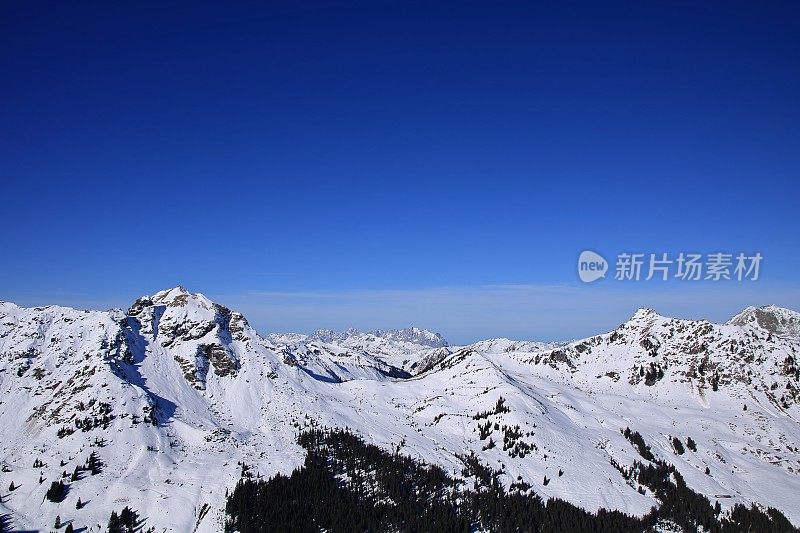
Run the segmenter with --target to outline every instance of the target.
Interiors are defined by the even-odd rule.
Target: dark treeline
[[[634,474],[637,481],[651,490],[662,503],[654,513],[669,519],[687,531],[696,531],[700,525],[708,533],[767,532],[790,532],[797,531],[780,511],[769,507],[766,512],[755,506],[748,508],[739,504],[735,505],[729,516],[720,516],[721,510],[719,503],[712,505],[707,497],[694,491],[687,486],[682,476],[673,465],[658,459],[647,465],[636,461],[632,469],[622,474],[630,479]]]
[[[651,451],[649,446],[645,442],[642,436],[638,432],[632,431],[626,427],[623,434],[634,446],[640,455],[645,459],[649,461],[654,461],[655,458]]]
[[[700,526],[713,533],[748,531],[796,531],[781,513],[773,509],[764,512],[738,505],[729,516],[721,516],[719,506],[712,506],[707,498],[689,489],[673,466],[660,461],[647,465],[637,462],[631,470],[619,469],[623,475],[649,488],[663,504],[643,517],[633,517],[620,512],[603,510],[593,514],[558,498],[544,501],[537,495],[524,491],[503,489],[498,472],[484,465],[474,455],[464,456],[463,477],[473,480],[472,488],[448,475],[443,469],[367,444],[349,431],[312,429],[300,434],[298,441],[308,451],[304,465],[289,476],[278,475],[268,480],[252,478],[244,467],[245,475],[227,500],[228,529],[244,533],[274,531],[329,532],[398,531],[472,531],[479,529],[502,532],[538,531],[587,533],[652,531],[660,520],[670,520],[687,531],[696,531]]]
[[[457,512],[456,484],[441,468],[422,464],[402,455],[389,453],[373,445],[367,445],[350,432],[309,430],[301,434],[298,442],[308,450],[304,466],[289,476],[278,475],[268,481],[243,479],[230,496],[227,505],[231,528],[243,533],[261,531],[382,531],[393,525],[409,530],[469,531],[469,521]],[[349,480],[345,487],[336,475],[346,475]],[[386,501],[403,502],[396,506]]]

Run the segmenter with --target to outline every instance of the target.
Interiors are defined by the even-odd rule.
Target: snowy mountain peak
[[[159,321],[164,320],[175,322],[179,321],[202,322],[207,323],[218,322],[226,316],[231,314],[230,310],[212,301],[202,294],[189,292],[182,285],[173,288],[160,291],[151,296],[143,296],[136,300],[128,311],[128,316],[137,316],[144,310],[150,308],[154,309]]]
[[[186,288],[182,285],[177,285],[177,286],[170,288],[157,292],[155,296],[161,296],[170,295],[170,294],[175,296],[183,294],[189,294]]]
[[[654,309],[647,307],[640,307],[631,317],[631,321],[643,320],[647,320],[662,317]]]
[[[186,306],[188,305],[208,309],[212,308],[215,304],[201,293],[191,293],[180,285],[171,289],[160,291],[151,297],[154,302],[163,303],[172,307]]]
[[[733,317],[727,324],[732,325],[743,326],[750,325],[757,326],[771,333],[782,336],[795,337],[800,337],[800,313],[792,310],[773,305],[768,305],[759,307],[749,307],[744,310]]]
[[[210,300],[200,293],[191,293],[181,286],[158,292],[152,296],[141,297],[132,305],[124,322],[128,337],[135,339],[141,337],[152,346],[160,349],[150,349],[156,355],[167,352],[180,366],[184,373],[184,377],[197,388],[204,390],[209,371],[220,377],[235,375],[240,366],[240,359],[234,346],[234,341],[246,342],[257,336],[249,327],[245,318],[238,313],[232,313],[229,309]]]

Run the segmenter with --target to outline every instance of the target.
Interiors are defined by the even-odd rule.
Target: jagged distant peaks
[[[448,344],[444,338],[438,333],[412,326],[407,328],[386,330],[377,330],[370,333],[376,336],[391,340],[411,342],[417,344],[433,347],[444,347]]]
[[[322,342],[338,342],[361,338],[367,339],[371,337],[397,342],[405,342],[435,348],[448,346],[448,344],[441,334],[429,330],[412,326],[407,328],[397,329],[377,330],[367,331],[363,332],[354,328],[350,328],[344,331],[336,331],[329,329],[318,329],[308,338]]]

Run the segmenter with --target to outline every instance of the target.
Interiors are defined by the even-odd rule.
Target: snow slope
[[[312,423],[353,429],[366,440],[440,465],[459,476],[463,465],[457,455],[472,450],[485,462],[503,470],[507,486],[520,477],[543,497],[556,496],[591,510],[606,507],[642,515],[659,501],[629,484],[611,462],[627,466],[642,458],[621,432],[626,426],[641,433],[656,455],[676,465],[690,487],[729,508],[736,502],[775,506],[800,526],[800,434],[798,398],[798,312],[774,307],[745,310],[727,324],[672,319],[643,308],[616,330],[587,339],[560,344],[490,340],[463,347],[449,347],[440,336],[416,329],[390,332],[259,336],[241,315],[179,286],[136,301],[128,311],[80,311],[61,307],[23,308],[0,302],[0,463],[0,514],[8,514],[14,529],[50,529],[58,516],[90,531],[102,531],[112,511],[130,505],[158,531],[221,531],[225,493],[240,478],[242,462],[264,477],[300,466],[305,453],[295,442],[296,432]],[[66,472],[69,491],[63,503],[45,500],[46,488]],[[94,451],[105,464],[98,475],[82,472],[74,482],[70,475]],[[696,450],[677,454],[671,438],[696,441]],[[88,504],[76,510],[77,498]]]

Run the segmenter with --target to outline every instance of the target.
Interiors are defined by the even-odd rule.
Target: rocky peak
[[[446,347],[448,344],[444,338],[438,333],[412,326],[407,328],[388,330],[377,330],[370,333],[384,339],[411,343],[434,348]]]
[[[795,311],[774,305],[768,305],[759,307],[748,307],[733,317],[728,323],[729,325],[744,326],[756,326],[778,336],[800,338],[800,314]]]
[[[364,332],[351,328],[341,332],[328,329],[318,329],[308,339],[329,343],[367,340],[375,338],[397,343],[409,343],[421,346],[435,348],[449,346],[440,334],[416,327],[410,327],[401,329],[375,330]]]
[[[247,320],[240,314],[231,312],[227,307],[215,303],[200,293],[192,293],[179,286],[139,298],[131,307],[128,313],[137,334],[148,337],[148,342],[155,344],[168,351],[180,365],[186,378],[199,388],[204,388],[209,370],[222,377],[236,373],[241,365],[233,345],[234,341],[247,341],[249,337]]]
[[[654,309],[647,307],[639,307],[631,317],[628,322],[652,321],[661,317]]]

